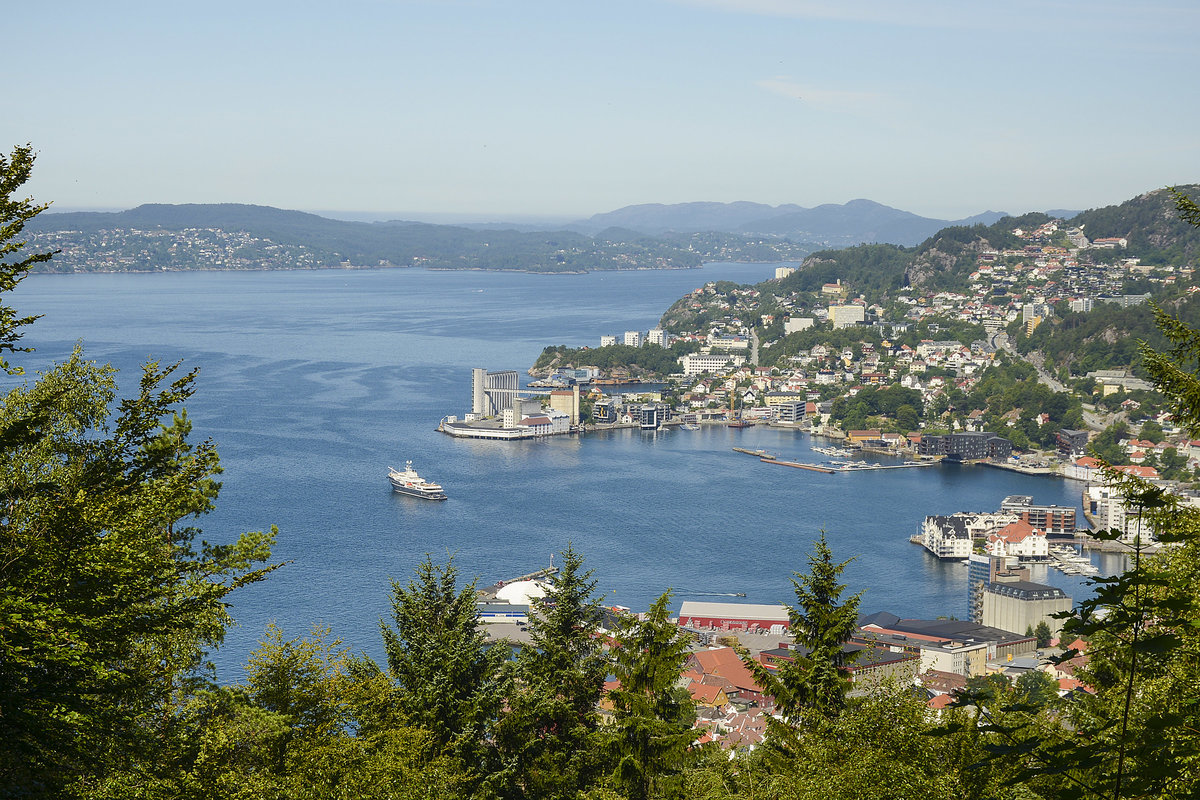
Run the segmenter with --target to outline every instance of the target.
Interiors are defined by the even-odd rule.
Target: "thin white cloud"
[[[885,0],[857,0],[841,2],[827,2],[823,0],[671,0],[680,4],[706,7],[736,13],[765,16],[869,22],[910,26],[938,26],[955,25],[953,18],[962,5],[946,0],[909,0],[903,3],[889,2]]]
[[[779,76],[755,82],[757,86],[771,93],[796,100],[819,109],[840,112],[863,112],[879,104],[884,97],[876,93],[823,89],[799,83],[786,77]]]
[[[1068,24],[1078,29],[1152,33],[1194,26],[1200,19],[1200,10],[1192,0],[1155,0],[1134,5],[1122,0],[1012,0],[1006,3],[976,3],[957,0],[845,0],[838,2],[827,0],[668,0],[676,4],[703,7],[738,14],[787,18],[858,22],[917,28],[993,29],[1020,30],[1030,26]]]

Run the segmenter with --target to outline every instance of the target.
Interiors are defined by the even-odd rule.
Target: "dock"
[[[842,466],[829,466],[779,460],[772,457],[759,459],[764,462],[830,474],[895,469],[916,468],[932,466],[935,462],[907,462],[900,464],[885,465],[881,464],[864,464],[860,462],[852,462]]]
[[[506,580],[500,581],[488,587],[477,589],[477,595],[483,598],[494,598],[499,590],[506,585],[522,581],[536,580],[552,576],[559,572],[559,568],[554,566],[550,566],[530,573]]]
[[[778,460],[774,458],[769,459],[761,457],[760,461],[779,465],[829,474],[833,474],[839,471],[835,469],[818,465]]]
[[[762,449],[752,450],[733,446],[732,451],[757,457],[765,461],[772,461],[776,459],[776,456]]]

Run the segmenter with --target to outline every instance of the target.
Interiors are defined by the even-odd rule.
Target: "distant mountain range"
[[[850,246],[863,243],[888,243],[906,246],[916,245],[945,227],[980,224],[990,225],[1008,214],[989,211],[961,220],[944,220],[924,217],[865,199],[856,199],[843,204],[824,204],[810,209],[789,203],[777,206],[748,202],[721,203],[698,202],[667,205],[657,204],[635,205],[596,215],[565,227],[585,233],[595,233],[613,226],[650,235],[710,231],[783,237],[793,241],[816,243],[826,246]]]
[[[411,222],[349,222],[306,213],[264,207],[233,204],[145,205],[117,213],[95,212],[46,213],[35,224],[35,230],[94,229],[98,227],[219,227],[223,229],[266,229],[276,236],[308,230],[331,236],[376,239],[389,227],[392,233],[399,227],[428,234],[436,227],[484,231],[505,230],[523,232],[568,231],[592,236],[614,229],[643,236],[715,232],[746,236],[769,236],[822,247],[841,247],[864,243],[889,243],[913,247],[943,228],[955,225],[991,224],[1007,215],[992,210],[962,220],[943,220],[924,217],[861,198],[842,204],[825,204],[808,209],[791,203],[777,206],[743,201],[728,203],[708,202],[633,205],[566,224],[484,222],[447,225]]]

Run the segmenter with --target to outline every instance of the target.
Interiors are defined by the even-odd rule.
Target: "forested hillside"
[[[222,204],[214,205],[147,205],[117,213],[86,212],[43,215],[30,222],[30,247],[62,251],[53,262],[36,266],[39,271],[85,272],[115,270],[313,268],[348,266],[415,266],[448,269],[516,270],[538,272],[573,272],[593,270],[691,268],[709,260],[785,260],[802,258],[814,247],[785,240],[729,233],[675,234],[663,239],[613,227],[591,236],[571,231],[522,231],[500,228],[477,230],[464,227],[399,221],[371,223],[334,220],[311,214],[258,206]]]

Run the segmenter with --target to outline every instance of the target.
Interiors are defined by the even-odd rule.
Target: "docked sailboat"
[[[395,492],[414,497],[431,500],[446,500],[447,496],[441,485],[422,479],[412,467],[412,462],[407,460],[405,470],[401,471],[389,466],[389,480]]]

